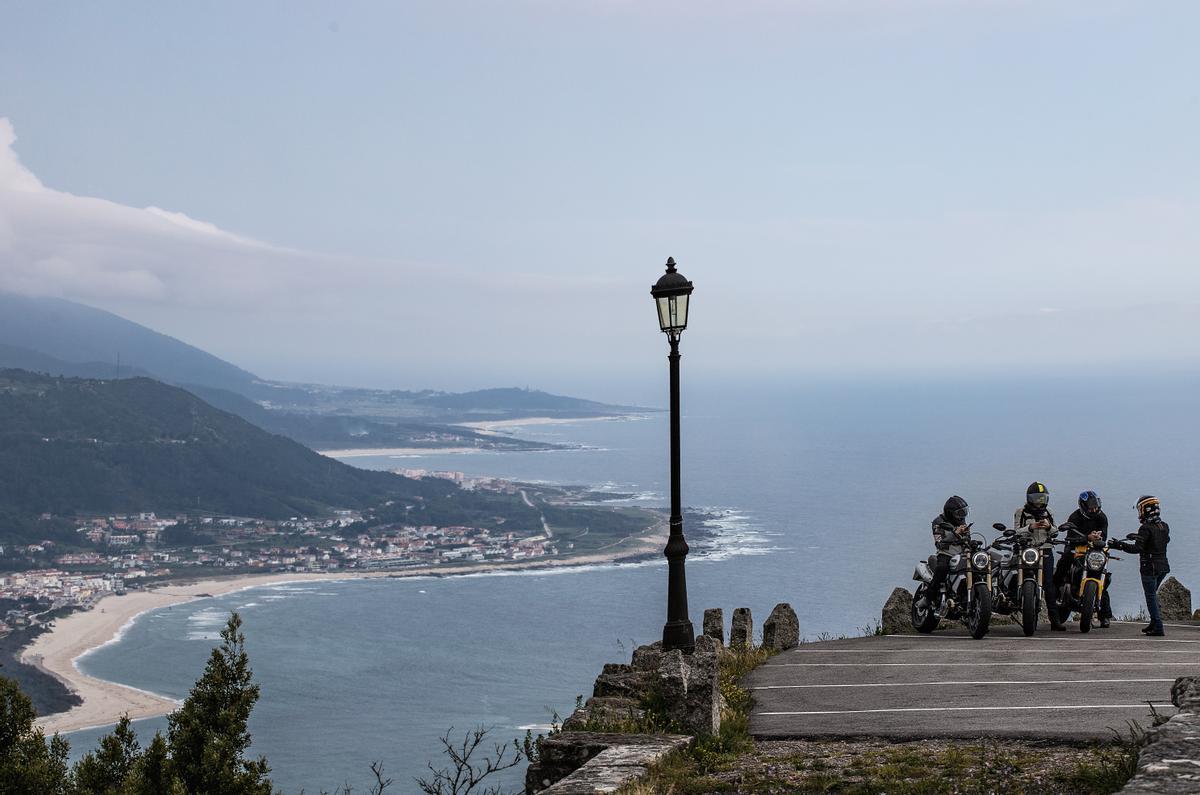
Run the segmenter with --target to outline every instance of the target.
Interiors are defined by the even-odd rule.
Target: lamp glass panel
[[[656,301],[659,315],[660,329],[666,331],[671,326],[670,309],[670,299],[667,297],[658,297]]]
[[[673,326],[681,330],[686,328],[688,319],[689,294],[683,294],[673,298],[671,303],[675,304],[675,316],[673,320]]]

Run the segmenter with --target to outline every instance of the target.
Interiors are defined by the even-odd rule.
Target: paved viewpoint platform
[[[1150,702],[1164,716],[1176,713],[1169,694],[1176,676],[1200,676],[1200,625],[1168,624],[1166,638],[1145,638],[1139,631],[1144,624],[1116,622],[1110,628],[1081,634],[1075,623],[1064,633],[1050,633],[1047,628],[1026,639],[1016,626],[998,626],[979,642],[957,630],[940,631],[928,636],[877,636],[807,644],[780,654],[750,674],[746,681],[756,699],[750,727],[753,736],[764,739],[890,737],[895,739],[1009,737],[1076,741],[1112,739],[1114,729],[1124,733],[1130,720],[1150,726]]]

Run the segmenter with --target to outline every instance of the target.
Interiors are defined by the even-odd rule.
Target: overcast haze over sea
[[[1171,562],[1178,577],[1194,588],[1200,581],[1194,519],[1200,507],[1195,477],[1200,438],[1195,375],[1047,379],[1033,376],[981,381],[868,382],[764,388],[688,383],[685,370],[683,436],[685,504],[722,513],[712,536],[701,540],[697,526],[687,571],[692,618],[698,629],[703,608],[749,606],[760,623],[776,602],[789,601],[798,610],[802,634],[855,633],[876,619],[882,602],[895,585],[909,585],[914,562],[929,552],[929,522],[951,493],[967,498],[977,529],[1010,522],[1030,480],[1046,481],[1058,520],[1067,518],[1081,489],[1098,490],[1118,534],[1135,529],[1133,502],[1142,492],[1159,494],[1172,529]],[[140,618],[119,640],[86,657],[80,666],[91,674],[180,698],[199,674],[228,610],[243,613],[251,660],[263,694],[251,721],[256,751],[269,757],[277,785],[290,795],[348,783],[365,792],[370,762],[381,759],[403,792],[437,752],[437,736],[449,726],[492,725],[499,741],[549,723],[552,709],[565,716],[605,662],[627,660],[632,645],[656,640],[665,614],[666,566],[658,560],[643,564],[466,577],[305,583],[259,588],[162,610]],[[663,505],[667,481],[667,415],[514,428],[521,438],[585,445],[584,449],[557,452],[448,454],[350,459],[357,466],[442,469],[566,484],[588,484],[639,495],[639,504]],[[1141,603],[1134,561],[1115,563],[1114,609],[1136,613]],[[98,730],[71,735],[76,752],[93,746]],[[164,718],[140,722],[143,733],[165,726]]]

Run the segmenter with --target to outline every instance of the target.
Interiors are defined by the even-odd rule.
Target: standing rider
[[[1141,631],[1151,637],[1160,637],[1165,635],[1157,594],[1157,590],[1170,570],[1166,552],[1169,541],[1169,526],[1160,518],[1160,503],[1157,497],[1147,495],[1140,498],[1135,506],[1141,525],[1135,537],[1130,542],[1113,542],[1109,545],[1140,556],[1140,573],[1151,623]]]
[[[1075,548],[1082,545],[1103,544],[1108,538],[1108,518],[1102,509],[1100,497],[1096,492],[1090,490],[1080,493],[1078,500],[1079,507],[1070,516],[1066,524],[1071,525],[1066,538],[1067,544],[1054,572],[1054,583],[1057,588],[1068,582]],[[1099,628],[1109,628],[1112,615],[1109,589],[1111,582],[1111,573],[1107,573],[1101,600]]]
[[[953,556],[964,554],[966,539],[969,533],[969,526],[965,523],[969,511],[967,502],[957,495],[951,497],[945,502],[943,512],[932,520],[933,539],[937,553],[933,576],[928,591],[931,595],[932,605],[940,604],[943,586],[949,574],[950,561]]]
[[[1033,545],[1041,547],[1043,558],[1043,593],[1053,631],[1065,631],[1065,627],[1061,621],[1058,612],[1053,577],[1054,571],[1053,550],[1049,542],[1051,535],[1057,531],[1053,515],[1048,507],[1050,493],[1042,482],[1034,482],[1027,488],[1026,503],[1015,511],[1014,522],[1014,530],[1018,533],[1031,535]]]

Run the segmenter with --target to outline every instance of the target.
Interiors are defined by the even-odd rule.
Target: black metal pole
[[[671,501],[670,534],[664,552],[668,560],[668,591],[667,620],[663,632],[663,647],[668,650],[672,649],[693,650],[695,646],[694,630],[689,618],[685,571],[685,558],[689,551],[683,531],[681,488],[680,419],[679,339],[676,334],[669,334],[671,349],[669,356],[670,372]]]

